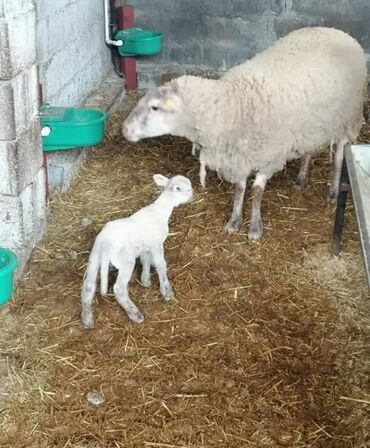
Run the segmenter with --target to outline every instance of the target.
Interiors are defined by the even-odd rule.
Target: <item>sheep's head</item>
[[[177,175],[171,178],[168,178],[160,174],[154,174],[153,178],[156,184],[168,194],[175,206],[188,203],[192,201],[193,197],[193,191],[191,181],[186,177],[181,175]]]
[[[148,91],[146,95],[141,99],[123,123],[122,132],[125,138],[130,141],[136,142],[144,138],[161,136],[167,134],[175,134],[178,127],[182,109],[182,100],[180,96],[175,81],[161,87]]]

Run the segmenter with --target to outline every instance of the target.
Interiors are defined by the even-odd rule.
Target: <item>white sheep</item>
[[[248,237],[252,240],[260,240],[263,231],[260,208],[266,184],[273,174],[283,168],[287,161],[294,159],[302,159],[301,167],[296,180],[296,189],[301,190],[306,182],[309,167],[314,154],[333,141],[336,147],[332,180],[328,200],[335,202],[338,192],[344,146],[358,136],[363,121],[363,99],[367,73],[365,56],[361,46],[348,34],[332,28],[314,27],[300,29],[287,35],[263,52],[242,64],[231,69],[218,80],[214,80],[191,76],[183,76],[164,86],[150,91],[142,98],[123,124],[123,135],[131,141],[168,134],[185,137],[200,147],[201,177],[203,185],[205,180],[206,167],[219,172],[223,178],[236,185],[233,210],[225,229],[229,233],[237,231],[242,221],[242,208],[247,178],[254,173],[255,178],[252,188],[252,211]]]
[[[190,202],[193,194],[192,187],[190,180],[183,176],[175,176],[169,179],[163,175],[157,174],[153,176],[155,183],[164,190],[159,197],[151,204],[141,209],[129,217],[108,222],[97,236],[89,258],[82,288],[81,297],[82,310],[81,317],[84,327],[89,328],[94,328],[94,319],[92,309],[92,302],[95,294],[97,276],[100,271],[100,280],[101,294],[106,295],[108,288],[108,274],[110,264],[118,269],[118,275],[113,289],[116,300],[122,307],[133,322],[140,323],[144,321],[144,316],[130,299],[128,291],[128,284],[134,268],[136,260],[139,256],[142,265],[141,282],[146,287],[150,286],[150,271],[151,265],[155,266],[159,279],[160,291],[165,300],[169,300],[174,296],[167,275],[167,270],[163,245],[169,233],[169,227],[168,223],[174,207]]]

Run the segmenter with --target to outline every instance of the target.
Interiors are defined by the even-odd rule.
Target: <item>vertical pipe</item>
[[[340,183],[336,211],[331,251],[332,255],[338,256],[340,252],[341,246],[342,235],[344,223],[346,203],[347,201],[347,196],[350,189],[349,179],[346,160],[344,156],[342,166]]]
[[[122,57],[120,62],[121,70],[125,77],[125,86],[127,91],[137,90],[137,81],[136,62],[136,58],[132,57]],[[125,5],[118,8],[119,26],[120,30],[121,29],[133,28],[135,26],[133,6],[129,5]]]

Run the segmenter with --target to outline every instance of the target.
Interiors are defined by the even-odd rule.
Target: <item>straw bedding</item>
[[[292,190],[292,181],[299,166],[292,164],[269,183],[263,204],[265,231],[262,243],[249,243],[246,237],[250,208],[249,197],[245,203],[245,220],[240,233],[230,236],[223,235],[223,225],[231,206],[233,188],[210,173],[205,191],[198,184],[198,161],[191,156],[190,143],[169,137],[130,144],[119,135],[122,119],[137,100],[137,95],[126,96],[125,107],[110,119],[105,142],[93,150],[67,194],[54,194],[50,201],[50,222],[47,235],[35,250],[32,260],[11,304],[0,311],[0,447],[63,447],[67,448],[128,447],[280,447],[365,448],[370,442],[370,306],[351,203],[347,211],[343,251],[341,259],[331,259],[328,254],[335,209],[324,201],[330,166],[327,154],[318,158],[313,169],[310,184],[301,195]],[[79,298],[81,283],[89,252],[96,234],[106,221],[128,215],[156,197],[151,175],[158,172],[166,175],[185,174],[193,180],[196,192],[194,202],[175,210],[166,249],[169,272],[176,298],[171,305],[160,299],[156,276],[150,289],[140,287],[136,270],[130,286],[131,296],[147,318],[142,325],[131,324],[111,295],[95,302],[96,328],[92,332],[81,328]],[[370,141],[370,129],[365,125],[361,141]]]

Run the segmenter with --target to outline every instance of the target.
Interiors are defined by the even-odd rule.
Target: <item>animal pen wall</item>
[[[112,51],[105,45],[103,0],[12,0],[0,0],[0,170],[0,245],[15,250],[21,261],[20,272],[35,244],[44,234],[46,219],[45,180],[39,122],[39,81],[42,86],[43,100],[55,106],[77,105],[106,79],[112,76],[105,88],[122,91],[123,81],[112,74]],[[136,25],[164,32],[164,48],[160,55],[138,61],[139,86],[145,87],[184,73],[201,73],[213,76],[254,55],[291,30],[306,25],[320,25],[335,26],[351,33],[370,55],[370,36],[368,29],[370,10],[367,0],[350,1],[346,0],[254,0],[250,1],[232,0],[133,0]],[[62,191],[66,189],[85,152],[75,150],[64,154],[54,154],[48,158],[49,185]],[[112,8],[123,2],[111,1]],[[113,99],[119,95],[110,93]],[[103,97],[109,96],[107,89]]]

